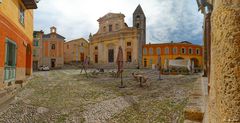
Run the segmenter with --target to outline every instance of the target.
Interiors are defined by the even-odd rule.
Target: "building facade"
[[[172,43],[154,44],[150,44],[144,45],[143,50],[143,67],[148,68],[152,67],[152,65],[157,65],[159,61],[157,60],[161,59],[161,66],[163,67],[166,61],[171,60],[181,59],[188,60],[190,59],[193,63],[194,61],[194,67],[197,68],[201,69],[203,64],[202,60],[203,56],[203,47],[199,45],[195,45],[189,42],[185,41],[177,43],[171,42]]]
[[[65,64],[70,63],[78,63],[83,62],[88,56],[89,58],[89,45],[88,41],[83,38],[79,38],[81,39],[77,39],[69,41],[64,43],[64,62]]]
[[[17,80],[24,80],[28,76],[32,74],[32,45],[33,35],[32,37],[33,31],[33,9],[37,9],[37,5],[35,0],[4,0],[0,2],[0,60],[0,89],[7,87],[7,85],[11,85]]]
[[[57,33],[57,31],[56,27],[52,27],[50,28],[50,32],[49,34],[45,34],[41,31],[35,31],[34,34],[34,40],[33,44],[34,46],[33,55],[34,57],[33,64],[35,70],[41,66],[47,66],[52,69],[58,68],[62,68],[64,64],[64,46],[65,38]]]
[[[89,36],[90,46],[90,59],[91,63],[104,66],[105,65],[110,66],[114,66],[116,63],[117,55],[119,46],[121,46],[123,50],[124,59],[125,65],[134,66],[140,66],[141,64],[141,54],[140,52],[145,41],[145,39],[140,40],[139,36],[140,37],[144,37],[141,32],[142,32],[143,28],[140,29],[141,25],[145,26],[145,17],[143,12],[142,15],[136,16],[138,18],[136,23],[134,22],[135,25],[132,27],[128,27],[124,20],[125,16],[123,14],[119,13],[109,13],[104,16],[99,19],[98,18],[99,25],[99,29],[97,33],[92,36],[92,35]],[[137,9],[141,9],[140,5]],[[143,20],[140,24],[140,20]]]

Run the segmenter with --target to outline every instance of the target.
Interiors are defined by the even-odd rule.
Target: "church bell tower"
[[[138,49],[138,66],[141,67],[142,65],[142,53],[143,45],[147,44],[146,43],[146,18],[142,8],[141,5],[138,5],[136,9],[133,14],[133,27],[137,28],[138,30],[138,42],[139,42],[138,47],[139,51]]]

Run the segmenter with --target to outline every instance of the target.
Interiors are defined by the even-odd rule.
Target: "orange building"
[[[89,45],[88,41],[83,38],[79,38],[81,39],[77,39],[69,41],[64,43],[64,63],[78,62],[82,62],[87,58],[85,57],[89,57]]]
[[[143,67],[152,67],[152,65],[156,65],[158,63],[158,59],[162,58],[161,59],[161,66],[163,67],[166,61],[170,60],[181,59],[189,60],[190,59],[193,63],[194,61],[194,67],[197,68],[202,69],[203,63],[203,46],[193,44],[189,42],[185,41],[177,43],[175,43],[174,42],[159,44],[148,44],[143,46]]]
[[[32,74],[32,45],[33,35],[32,37],[33,31],[33,9],[37,9],[37,5],[35,0],[1,0],[0,3],[0,89],[1,89],[13,84],[15,80],[23,80],[27,76]]]

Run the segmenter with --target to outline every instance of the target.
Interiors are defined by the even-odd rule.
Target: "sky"
[[[57,33],[65,37],[67,41],[83,37],[87,40],[90,33],[95,34],[98,30],[99,26],[97,20],[101,17],[110,12],[117,13],[122,13],[126,16],[125,21],[128,25],[128,26],[132,27],[132,15],[134,11],[139,4],[141,5],[145,14],[147,21],[146,23],[147,25],[146,33],[147,37],[147,43],[164,43],[172,41],[178,42],[181,41],[189,41],[195,44],[202,44],[202,34],[203,16],[198,10],[197,5],[195,0],[41,0],[38,4],[38,8],[39,9],[35,10],[34,16],[35,20],[34,25],[34,30],[38,31],[42,30],[46,33],[50,33],[50,27],[54,26],[57,27]]]

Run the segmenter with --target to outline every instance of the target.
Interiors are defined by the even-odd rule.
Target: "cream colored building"
[[[124,59],[125,65],[125,67],[130,66],[140,66],[142,62],[142,51],[141,53],[142,47],[146,42],[145,37],[145,31],[146,19],[142,9],[140,5],[139,5],[135,11],[133,15],[134,20],[133,18],[134,24],[133,22],[133,27],[128,27],[124,20],[125,17],[124,14],[118,13],[109,13],[102,17],[98,19],[99,24],[99,28],[97,33],[92,36],[91,34],[89,38],[90,44],[90,59],[91,63],[92,63],[99,66],[108,66],[112,67],[112,66],[116,65],[116,62],[118,50],[119,46],[121,46],[123,50]]]
[[[78,62],[82,62],[87,58],[85,57],[89,57],[89,45],[88,41],[83,38],[79,38],[81,39],[77,39],[69,41],[64,43],[64,63]]]

